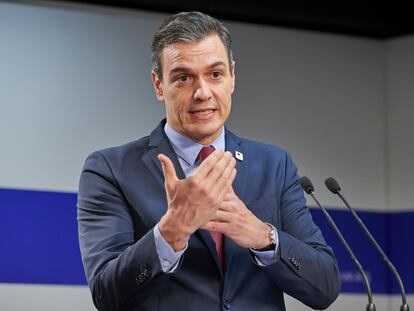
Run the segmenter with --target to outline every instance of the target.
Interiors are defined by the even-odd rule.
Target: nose
[[[207,82],[202,79],[200,79],[196,90],[194,94],[194,99],[197,101],[204,101],[209,100],[212,96],[212,94],[209,86]]]

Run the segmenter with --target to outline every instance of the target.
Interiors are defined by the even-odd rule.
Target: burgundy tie
[[[216,249],[219,259],[222,270],[223,268],[223,262],[224,264],[223,257],[223,237],[222,233],[215,231],[209,231],[212,237],[215,242]],[[200,161],[200,163],[204,161],[215,149],[213,146],[204,146],[200,151],[198,157]]]

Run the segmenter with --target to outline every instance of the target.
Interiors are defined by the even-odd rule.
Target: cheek
[[[227,113],[228,113],[231,107],[231,101],[232,97],[231,88],[226,88],[226,89],[217,94],[218,95],[218,99],[221,105],[223,110]]]
[[[184,117],[184,112],[180,104],[180,103],[177,102],[174,108],[175,112],[176,118],[181,120],[182,121]]]
[[[183,97],[183,94],[179,92],[169,93],[168,101],[166,98],[166,102],[168,102],[167,110],[171,117],[177,120],[183,120],[185,117],[187,109],[186,106],[186,99],[184,95]]]

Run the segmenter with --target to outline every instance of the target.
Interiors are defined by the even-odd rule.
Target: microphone
[[[400,276],[395,268],[375,239],[351,206],[350,205],[345,198],[341,193],[341,188],[337,182],[334,178],[330,177],[325,180],[325,185],[332,193],[337,194],[347,207],[355,220],[362,229],[367,236],[369,240],[375,247],[377,251],[378,251],[396,279],[399,285],[402,298],[402,304],[399,311],[409,311],[409,307],[406,301],[406,295],[403,283]]]
[[[365,311],[376,311],[375,303],[373,303],[371,287],[370,287],[368,279],[364,270],[346,241],[334,222],[326,210],[319,202],[313,193],[314,192],[314,188],[312,183],[308,177],[300,177],[300,183],[303,189],[307,194],[311,196],[321,210],[338,237],[340,241],[343,245],[357,268],[363,279],[365,286],[367,290],[368,298],[368,304]]]

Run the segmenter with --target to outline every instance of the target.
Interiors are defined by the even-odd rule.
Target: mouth
[[[215,109],[204,109],[200,110],[190,111],[190,113],[194,115],[205,116],[209,115],[215,112],[217,110]]]
[[[217,109],[198,109],[200,110],[195,110],[189,111],[191,118],[195,121],[206,121],[211,120],[215,117]]]

